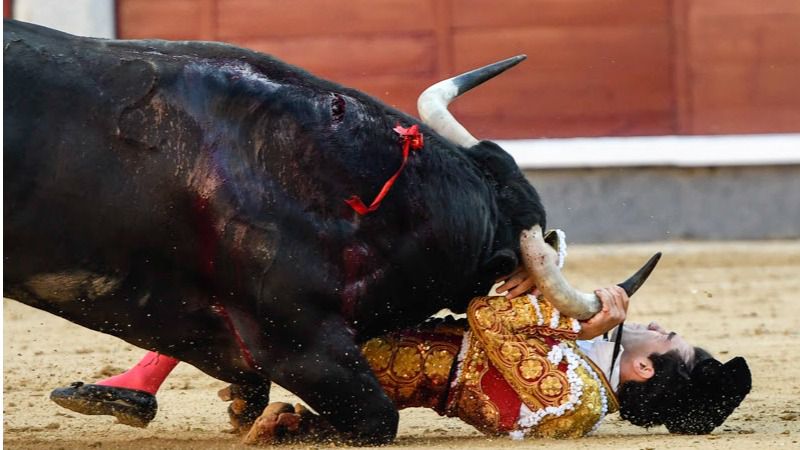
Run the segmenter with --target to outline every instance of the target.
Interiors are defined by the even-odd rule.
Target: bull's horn
[[[479,142],[452,116],[447,107],[452,100],[476,86],[496,76],[526,59],[526,55],[518,55],[465,73],[436,83],[425,90],[418,98],[418,110],[421,120],[442,136],[454,143],[464,147],[471,147]]]
[[[578,291],[569,284],[562,274],[557,265],[557,254],[543,239],[541,227],[535,224],[531,229],[523,231],[520,238],[521,249],[524,265],[527,271],[535,278],[537,287],[548,300],[562,313],[570,317],[581,320],[589,319],[600,310],[602,305],[596,295]],[[620,285],[630,297],[643,284],[661,257],[659,252],[651,258],[644,266],[631,277]]]
[[[623,288],[629,297],[633,295],[645,282],[661,258],[662,253],[657,252],[634,274],[629,278],[618,285]]]

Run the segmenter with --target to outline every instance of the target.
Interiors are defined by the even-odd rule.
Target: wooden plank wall
[[[685,117],[684,132],[691,133],[789,132],[800,132],[800,0],[698,0],[692,1],[684,0],[681,5],[681,21],[685,24],[682,30],[686,35],[683,53],[685,61],[686,104],[681,112]]]
[[[800,132],[800,0],[787,0],[443,0],[117,0],[119,37],[220,40],[266,52],[323,76],[370,93],[414,115],[416,95],[437,79],[515,54],[526,53],[530,60],[454,103],[452,110],[476,136],[498,138],[784,132]]]

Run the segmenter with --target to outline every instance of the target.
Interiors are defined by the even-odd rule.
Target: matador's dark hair
[[[693,359],[687,364],[675,350],[662,354],[650,354],[654,367],[654,376],[643,382],[624,382],[618,392],[621,417],[635,425],[649,427],[664,424],[671,433],[686,434],[707,434],[725,421],[751,389],[751,375],[744,358],[737,357],[723,364],[701,348],[695,347]]]

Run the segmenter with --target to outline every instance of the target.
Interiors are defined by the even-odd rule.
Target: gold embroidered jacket
[[[445,327],[396,333],[369,341],[361,348],[386,392],[399,408],[421,406],[434,408],[439,414],[458,417],[487,434],[511,433],[513,437],[533,436],[550,437],[580,437],[592,431],[606,414],[618,410],[617,401],[601,370],[577,348],[575,341],[581,326],[576,320],[563,316],[545,300],[528,295],[510,300],[503,297],[479,297],[472,300],[467,310],[468,330]]]

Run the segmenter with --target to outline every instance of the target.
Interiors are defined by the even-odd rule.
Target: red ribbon
[[[378,209],[380,204],[391,188],[401,173],[407,162],[410,150],[420,150],[423,146],[423,136],[419,131],[419,127],[415,124],[408,128],[404,128],[399,123],[393,130],[401,137],[403,148],[403,159],[401,165],[392,177],[387,180],[379,193],[368,207],[363,203],[359,196],[355,195],[344,201],[360,215],[365,215]]]

